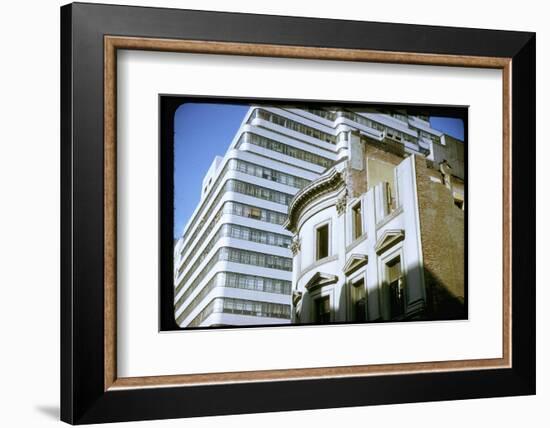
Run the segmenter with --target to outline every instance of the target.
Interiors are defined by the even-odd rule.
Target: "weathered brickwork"
[[[462,318],[466,316],[465,297],[465,281],[464,246],[465,242],[464,225],[464,211],[455,205],[451,191],[442,184],[433,181],[429,178],[434,172],[427,169],[426,160],[416,155],[415,159],[417,186],[425,281],[428,298],[428,317],[436,319],[447,319]]]
[[[398,165],[402,161],[405,156],[405,153],[402,146],[387,139],[382,142],[370,139],[366,139],[365,150],[365,154],[367,158],[371,158],[383,161],[394,165]]]

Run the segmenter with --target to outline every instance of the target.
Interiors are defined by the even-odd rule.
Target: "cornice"
[[[287,221],[284,225],[285,228],[295,233],[298,219],[304,207],[313,199],[322,195],[330,192],[345,184],[343,173],[333,168],[326,174],[318,178],[302,189],[294,196],[289,205],[288,210],[288,217]]]
[[[396,244],[404,240],[405,238],[405,234],[404,230],[400,229],[396,229],[392,230],[386,230],[376,243],[375,248],[376,253],[379,255]]]
[[[343,267],[343,271],[346,276],[350,275],[357,270],[368,263],[368,256],[365,254],[352,254],[347,261]]]
[[[335,275],[322,272],[316,272],[311,278],[305,285],[305,289],[309,292],[326,285],[333,284],[338,281],[338,277]]]

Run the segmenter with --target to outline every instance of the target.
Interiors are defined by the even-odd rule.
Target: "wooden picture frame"
[[[535,394],[535,34],[531,33],[224,13],[74,3],[61,8],[61,395],[61,420],[74,424],[352,406],[529,394]],[[503,357],[498,359],[336,367],[126,378],[116,376],[116,51],[121,49],[196,53],[470,67],[502,69],[503,76],[503,225]],[[255,400],[259,394],[270,399]]]

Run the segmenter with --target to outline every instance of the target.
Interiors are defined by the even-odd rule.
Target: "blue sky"
[[[176,111],[174,121],[174,224],[174,235],[177,239],[182,233],[186,223],[193,212],[199,201],[203,178],[216,155],[223,156],[239,127],[249,106],[225,104],[193,103],[187,103],[180,106]]]
[[[223,156],[237,131],[248,109],[247,105],[201,103],[185,103],[176,110],[174,121],[174,228],[174,237],[178,238],[182,234],[186,223],[199,202],[203,178],[216,155]],[[432,117],[430,120],[432,127],[462,140],[464,139],[463,121],[457,119]]]
[[[464,142],[464,125],[462,119],[451,118],[447,117],[438,117],[432,116],[430,119],[430,123],[432,128],[443,132]]]

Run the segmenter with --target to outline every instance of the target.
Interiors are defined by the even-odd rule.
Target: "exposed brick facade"
[[[428,170],[426,160],[416,155],[415,160],[421,235],[425,279],[428,301],[428,317],[437,319],[460,318],[465,317],[465,256],[464,211],[455,205],[451,191],[442,184],[432,181],[429,177],[435,175],[433,170]]]

